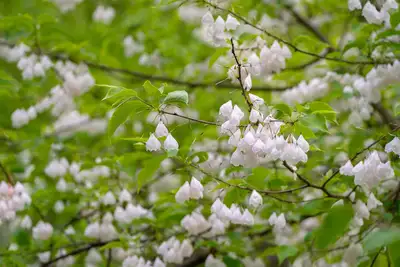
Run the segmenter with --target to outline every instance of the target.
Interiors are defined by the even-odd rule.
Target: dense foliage
[[[122,266],[126,267],[201,266],[211,267],[236,266],[256,267],[269,266],[400,266],[400,141],[397,137],[400,126],[400,12],[396,0],[341,0],[277,0],[251,1],[229,0],[180,1],[157,0],[17,0],[0,2],[0,222],[0,266]]]

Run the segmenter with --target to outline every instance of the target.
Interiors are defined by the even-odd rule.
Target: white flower
[[[272,225],[276,228],[275,229],[279,230],[283,229],[286,225],[286,221],[283,213],[281,213],[278,217],[275,212],[270,216],[270,218],[268,220],[270,225]]]
[[[20,224],[21,228],[28,229],[30,229],[32,226],[32,221],[31,219],[27,214],[23,219]]]
[[[245,79],[243,85],[244,89],[247,91],[249,91],[252,87],[252,83],[251,74],[249,73]]]
[[[246,209],[245,210],[242,215],[241,220],[240,218],[242,224],[247,225],[253,225],[254,223],[254,218],[252,214]]]
[[[255,208],[259,207],[263,203],[263,199],[262,197],[257,191],[253,190],[250,196],[249,201],[249,205]]]
[[[212,254],[209,254],[207,258],[206,259],[205,263],[205,267],[226,267],[226,265],[221,260],[214,258]]]
[[[182,243],[180,249],[180,251],[183,257],[190,257],[193,253],[194,250],[191,243],[188,239],[185,239]]]
[[[384,19],[385,13],[383,9],[380,13],[375,6],[370,3],[370,1],[368,1],[364,6],[363,10],[362,11],[362,15],[364,16],[368,23],[378,24],[378,25],[382,23]]]
[[[249,96],[250,100],[253,105],[253,106],[258,107],[264,104],[264,99],[261,98],[255,95],[250,93]]]
[[[116,204],[116,200],[114,194],[110,191],[108,191],[104,196],[102,200],[103,204],[106,205],[112,205]]]
[[[254,109],[251,109],[251,110],[249,118],[250,122],[255,123],[259,122],[258,121],[262,122],[263,120],[262,113]]]
[[[398,137],[394,137],[391,142],[387,143],[385,147],[385,152],[390,153],[390,152],[394,152],[396,154],[400,156],[400,139]]]
[[[195,199],[199,199],[203,197],[203,189],[204,191],[202,184],[194,177],[192,177],[192,179],[190,183],[190,198]]]
[[[58,160],[53,160],[46,166],[45,171],[46,175],[47,175],[53,178],[60,177],[64,176],[66,174],[67,170],[66,166],[60,161]]]
[[[300,135],[296,142],[299,147],[306,153],[309,151],[309,145],[307,141],[306,141],[302,135]]]
[[[131,202],[132,200],[132,195],[125,189],[123,189],[120,193],[119,198],[118,198],[120,203],[127,202]]]
[[[97,22],[101,22],[107,25],[111,23],[115,16],[115,10],[111,7],[107,7],[100,5],[99,5],[93,14],[93,20]]]
[[[354,168],[350,160],[348,160],[346,164],[340,168],[340,174],[348,176],[353,176],[353,168]]]
[[[366,205],[361,200],[357,200],[356,204],[354,206],[355,212],[356,210],[356,215],[361,218],[369,219],[370,213]]]
[[[207,12],[202,18],[202,24],[209,26],[213,24],[214,23],[214,19],[211,13],[209,12]]]
[[[165,263],[162,261],[157,257],[155,261],[154,262],[153,267],[166,267]]]
[[[171,134],[168,134],[168,135],[165,141],[164,142],[164,147],[167,151],[172,150],[178,150],[179,146],[177,142]]]
[[[343,256],[343,261],[347,263],[349,267],[350,266],[357,266],[357,260],[363,253],[362,245],[359,243],[357,244],[352,244],[348,247]]]
[[[43,263],[48,262],[50,260],[51,252],[49,251],[47,252],[45,252],[37,254],[38,257],[40,262]]]
[[[381,203],[378,199],[376,199],[375,195],[371,192],[368,199],[367,206],[368,210],[371,210],[377,207],[377,206],[381,206],[382,205],[382,201]]]
[[[156,151],[160,150],[161,146],[161,144],[159,140],[153,135],[155,134],[151,134],[149,138],[146,143],[146,150],[149,151]]]
[[[362,8],[362,4],[361,4],[360,0],[348,0],[348,8],[351,12],[352,11],[356,9],[360,9]]]
[[[29,116],[28,112],[23,109],[16,109],[12,114],[11,118],[13,127],[16,128],[20,128],[28,123],[30,119],[29,120]]]
[[[160,121],[157,126],[155,132],[155,136],[158,138],[163,137],[168,135],[168,133],[169,133],[167,128],[162,121]]]
[[[186,181],[180,188],[177,192],[175,196],[176,201],[179,203],[183,203],[185,201],[190,199],[191,189],[189,183]]]
[[[221,106],[219,110],[219,114],[225,117],[225,118],[229,118],[231,114],[233,109],[232,102],[230,99],[229,101],[225,103],[222,105]]]
[[[68,188],[68,186],[66,182],[62,177],[57,183],[56,186],[57,191],[62,192],[66,192]]]
[[[64,209],[65,207],[63,201],[60,200],[56,202],[54,206],[54,211],[57,213],[61,213]]]
[[[100,226],[99,222],[95,222],[88,225],[85,230],[84,235],[91,238],[99,238],[100,230]]]
[[[225,25],[227,30],[236,30],[236,29],[240,24],[238,20],[230,15],[231,14],[228,14]]]
[[[39,221],[37,225],[32,229],[32,234],[34,239],[45,240],[49,239],[51,236],[53,232],[53,228],[51,224],[43,222],[44,221]]]

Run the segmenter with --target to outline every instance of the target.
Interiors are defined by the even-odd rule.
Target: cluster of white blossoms
[[[300,104],[305,103],[311,101],[315,99],[324,97],[328,92],[330,88],[325,78],[313,78],[309,82],[303,81],[296,86],[287,90],[280,95],[283,101],[290,105],[295,105],[296,103]]]
[[[282,230],[286,225],[286,221],[285,216],[282,212],[278,217],[275,212],[269,217],[268,221],[271,226],[274,226],[274,229],[278,231]]]
[[[118,201],[121,205],[121,206],[117,206],[114,212],[114,217],[117,222],[128,224],[132,222],[134,220],[140,218],[147,217],[151,217],[152,213],[148,210],[144,208],[140,205],[135,205],[131,203],[132,201],[132,195],[125,189],[120,192]],[[110,201],[107,201],[107,204],[110,204]],[[114,203],[111,203],[111,205],[115,205],[115,201]],[[126,205],[124,209],[123,205]]]
[[[30,47],[29,47],[23,43],[21,43],[21,44],[13,46],[5,45],[0,44],[0,57],[4,59],[9,62],[18,62],[21,58],[25,56],[26,53],[30,51]]]
[[[69,11],[74,10],[76,6],[77,5],[83,1],[84,0],[51,0],[61,11],[61,12],[65,13]]]
[[[157,139],[162,137],[166,137],[164,142],[163,145],[164,149],[168,151],[173,150],[177,150],[179,149],[179,145],[172,135],[169,133],[167,128],[162,121],[160,121],[157,126],[154,134],[151,134],[149,138],[146,143],[146,150],[149,151],[160,151],[162,146],[160,141]]]
[[[115,9],[111,7],[107,7],[102,5],[98,5],[96,9],[93,14],[93,20],[96,22],[100,22],[105,24],[108,25],[111,23],[115,16]]]
[[[228,14],[226,21],[220,16],[214,21],[213,15],[208,11],[202,18],[202,25],[206,33],[206,39],[211,43],[218,47],[218,46],[222,46],[226,45],[226,39],[230,38],[230,34],[226,31],[235,30],[240,24],[237,19]]]
[[[190,240],[186,239],[181,242],[178,240],[173,236],[159,245],[157,249],[157,253],[162,256],[164,262],[169,263],[182,264],[184,259],[190,257],[193,253],[194,249],[193,248]]]
[[[384,22],[386,26],[390,26],[390,10],[394,10],[398,9],[398,3],[394,0],[386,0],[381,7],[380,11],[378,11],[375,5],[374,5],[370,3],[372,2],[368,1],[363,8],[360,0],[348,0],[348,7],[350,11],[352,11],[358,9],[362,9],[362,14],[367,21],[367,23],[380,25]]]
[[[16,212],[24,209],[25,205],[31,203],[31,199],[29,195],[22,184],[18,182],[13,186],[3,181],[0,184],[0,223],[13,220],[16,216]]]
[[[107,212],[102,219],[101,223],[98,222],[98,221],[88,224],[85,230],[84,234],[85,236],[103,241],[109,241],[117,238],[118,237],[118,233],[116,229],[112,223],[113,219],[113,217],[111,213]]]
[[[33,119],[37,118],[37,115],[45,111],[52,106],[53,107],[51,112],[53,116],[59,116],[62,114],[72,112],[75,108],[74,97],[81,95],[89,90],[93,86],[95,82],[86,65],[82,64],[77,65],[69,61],[63,62],[58,60],[54,66],[54,68],[63,78],[64,82],[62,86],[58,85],[52,88],[50,92],[50,96],[44,98],[35,105],[32,106],[27,109],[16,109],[11,116],[12,123],[14,128],[19,128],[27,124]],[[39,60],[39,59],[36,55],[32,55],[28,58],[22,57],[18,64],[19,68],[24,68],[24,72],[31,70],[33,60]],[[33,66],[33,69],[37,68],[43,70],[45,70],[53,65],[47,57],[40,57],[40,61],[36,62]]]
[[[132,36],[126,36],[123,41],[124,51],[124,53],[126,57],[130,57],[134,55],[135,54],[140,53],[144,51],[144,46],[141,44],[135,41]]]
[[[36,226],[32,228],[32,234],[34,239],[42,240],[46,240],[50,238],[52,236],[53,232],[53,227],[50,223],[46,223],[42,221],[39,221],[36,225]]]
[[[393,152],[399,156],[400,156],[400,139],[398,137],[394,137],[391,142],[387,143],[385,147],[385,152],[389,153],[392,152]]]
[[[363,161],[360,161],[357,165],[353,167],[351,162],[349,161],[343,166],[340,169],[340,174],[350,176],[355,176],[354,181],[355,184],[360,186],[367,192],[369,192],[381,182],[382,180],[391,178],[394,176],[394,172],[391,166],[389,161],[385,163],[381,162],[377,151],[373,151],[373,152],[369,154],[368,158]]]
[[[252,53],[248,58],[248,68],[246,63],[244,66],[248,71],[250,73],[255,76],[265,75],[269,75],[273,73],[277,73],[286,67],[286,60],[292,57],[291,52],[286,45],[280,46],[278,42],[274,41],[272,45],[269,47],[265,45],[262,48],[258,57],[256,53]]]
[[[218,219],[222,221],[225,225],[230,222],[231,223],[235,224],[248,225],[253,225],[254,223],[254,218],[252,214],[247,210],[249,209],[245,209],[243,213],[242,213],[240,208],[235,204],[232,204],[230,208],[229,208],[217,198],[212,205],[211,208],[212,213],[215,214]]]
[[[190,185],[188,181],[185,182],[176,193],[175,198],[178,203],[182,203],[190,199],[198,199],[203,198],[203,193],[204,189],[201,183],[194,177],[193,176],[190,183]]]
[[[151,261],[147,261],[142,257],[137,257],[136,255],[134,256],[130,256],[125,259],[122,264],[122,267],[164,267],[166,266],[164,262],[157,257],[153,264]]]
[[[216,258],[211,254],[210,253],[206,259],[205,263],[205,267],[226,267],[225,263],[221,260],[217,258]]]
[[[23,79],[28,80],[30,80],[35,77],[43,77],[45,76],[45,72],[53,66],[53,64],[49,57],[44,55],[45,56],[40,56],[40,57],[35,54],[31,54],[30,56],[25,56],[21,58],[18,62],[17,67],[22,71],[22,75]]]
[[[250,99],[253,104],[253,109],[251,110],[249,119],[253,124],[248,125],[242,133],[240,126],[240,122],[245,115],[238,106],[231,107],[233,102],[229,101],[221,106],[219,113],[225,121],[221,127],[221,133],[226,134],[230,136],[228,143],[236,148],[231,157],[231,164],[235,166],[255,167],[261,162],[281,159],[291,165],[296,165],[299,161],[307,162],[307,153],[309,149],[309,144],[301,134],[297,140],[291,135],[286,139],[281,135],[279,135],[280,129],[283,123],[276,120],[270,115],[265,118],[261,112],[256,109],[263,101],[258,97],[250,94]],[[252,127],[255,123],[257,126],[256,130]]]

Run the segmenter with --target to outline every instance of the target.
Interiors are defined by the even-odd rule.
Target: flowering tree
[[[341,1],[333,0],[241,1],[237,0],[165,1],[22,0],[0,2],[0,120],[1,126],[0,175],[1,266],[122,266],[126,267],[201,266],[299,266],[400,266],[400,140],[396,136],[400,127],[400,26],[400,11],[395,0],[362,1],[358,0]]]

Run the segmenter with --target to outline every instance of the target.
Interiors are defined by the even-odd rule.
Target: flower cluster
[[[287,90],[280,95],[283,101],[290,105],[295,105],[296,103],[300,104],[304,103],[320,98],[324,96],[328,93],[329,89],[328,83],[327,83],[326,79],[314,78],[308,82],[304,81],[301,82],[296,86]]]
[[[186,181],[180,188],[177,192],[175,196],[176,202],[181,203],[190,199],[199,199],[203,197],[203,193],[204,189],[201,183],[194,177],[192,177],[190,184]]]
[[[218,16],[218,18],[214,21],[213,15],[208,11],[202,18],[202,24],[206,32],[206,36],[208,41],[216,46],[224,46],[226,43],[226,39],[230,37],[229,33],[225,32],[225,29],[229,31],[230,30],[235,30],[241,24],[237,21],[238,20],[230,15],[229,14],[225,22],[222,17]]]
[[[394,0],[386,0],[386,1],[383,5],[380,11],[378,11],[374,5],[369,1],[365,4],[362,10],[362,15],[364,16],[368,23],[373,24],[382,24],[382,22],[385,22],[385,26],[386,25],[390,26],[390,15],[389,11],[392,9],[398,9],[398,3]],[[348,0],[353,2],[353,3],[350,8],[357,9],[361,9],[361,5],[360,1]],[[350,2],[349,4],[349,9],[350,7]]]
[[[0,223],[4,221],[10,221],[16,218],[16,212],[24,209],[25,205],[31,203],[31,199],[24,187],[21,183],[17,182],[15,186],[10,185],[3,181],[0,184]]]
[[[50,223],[46,223],[42,221],[39,221],[36,226],[32,229],[32,234],[34,239],[42,240],[46,240],[50,238],[52,236],[53,232],[53,228],[51,224]]]
[[[157,139],[163,137],[167,136],[164,142],[164,149],[168,151],[173,150],[177,150],[179,149],[179,145],[172,135],[168,132],[168,130],[162,121],[160,121],[157,126],[156,129],[155,134],[151,134],[149,138],[146,143],[146,150],[149,151],[157,151],[161,150],[161,142]]]
[[[97,239],[103,241],[109,241],[114,239],[118,237],[118,233],[113,224],[112,225],[113,217],[111,213],[106,213],[103,218],[101,223],[97,222],[97,221],[92,223],[87,226],[84,233],[86,237]]]
[[[21,58],[25,56],[26,53],[30,51],[30,47],[29,47],[23,43],[19,44],[12,47],[11,47],[7,45],[1,45],[0,43],[0,57],[4,59],[9,62],[18,62]]]
[[[164,262],[169,263],[182,264],[184,259],[185,258],[190,257],[193,253],[194,250],[190,241],[186,239],[181,242],[174,237],[171,237],[166,241],[162,243],[161,244],[157,249],[157,253],[163,257]]]
[[[136,255],[134,256],[130,256],[125,259],[122,264],[122,267],[164,267],[166,266],[164,262],[163,262],[157,257],[153,264],[151,261],[147,261],[142,257],[137,257]]]
[[[107,7],[100,5],[99,4],[93,14],[93,20],[96,22],[100,22],[105,24],[108,25],[111,23],[115,16],[115,10],[111,7]]]
[[[57,5],[57,6],[61,11],[61,12],[65,13],[74,9],[75,9],[76,5],[77,5],[83,1],[84,0],[52,0],[53,3]]]
[[[255,224],[254,223],[254,218],[252,214],[247,210],[249,209],[245,209],[243,213],[242,213],[240,208],[235,204],[232,204],[230,208],[229,208],[217,198],[212,205],[211,208],[212,213],[216,215],[216,217],[220,220],[225,224],[230,222],[234,224],[251,225]]]
[[[30,80],[35,77],[43,77],[45,76],[45,72],[53,66],[52,62],[48,56],[40,56],[40,57],[35,54],[31,54],[30,56],[25,57],[25,56],[21,58],[18,62],[17,67],[22,71],[22,75],[23,79],[28,80]]]
[[[282,212],[278,217],[275,212],[269,217],[268,221],[271,226],[274,226],[274,229],[278,231],[282,230],[286,225],[286,220],[284,215]]]
[[[285,140],[283,136],[278,134],[283,123],[275,120],[272,116],[268,116],[264,119],[263,114],[254,108],[250,114],[250,121],[254,124],[258,123],[256,130],[249,124],[243,132],[239,129],[241,119],[244,117],[244,113],[236,105],[232,108],[232,102],[230,101],[221,106],[219,114],[226,120],[221,127],[221,133],[230,135],[229,144],[237,148],[231,156],[231,164],[235,166],[255,167],[263,161],[267,161],[280,159],[287,162],[292,165],[296,165],[299,161],[307,162],[307,153],[309,149],[309,144],[301,135],[297,140],[291,135]],[[258,98],[253,97],[253,107]]]
[[[389,161],[385,163],[382,163],[376,150],[370,154],[366,160],[360,162],[355,166],[353,167],[350,161],[340,168],[340,173],[344,175],[355,176],[354,181],[355,184],[360,186],[367,192],[369,192],[380,183],[383,179],[388,179],[394,176],[394,172],[390,165]]]
[[[144,48],[145,47],[141,44],[135,41],[132,36],[128,36],[123,39],[124,52],[126,57],[130,57],[137,53],[139,53],[143,52]]]

